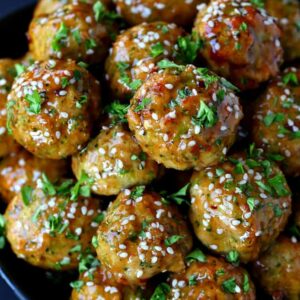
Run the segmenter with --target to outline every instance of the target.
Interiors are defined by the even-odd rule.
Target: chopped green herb
[[[31,202],[32,200],[32,196],[33,188],[30,186],[23,186],[21,189],[21,194],[23,202],[26,205],[24,206],[28,206]]]
[[[286,181],[283,175],[277,175],[272,178],[269,178],[268,181],[269,185],[275,190],[276,194],[280,197],[284,197],[290,195],[290,193],[288,189],[286,189],[285,184],[286,186]]]
[[[248,293],[250,291],[250,287],[249,278],[247,274],[244,274],[243,289],[244,293]]]
[[[251,212],[255,209],[255,198],[250,197],[250,198],[247,199],[247,203]]]
[[[80,31],[77,27],[77,29],[74,29],[72,32],[72,34],[74,38],[77,43],[77,44],[81,44],[82,40]]]
[[[109,12],[105,7],[100,1],[97,1],[93,6],[93,8],[95,19],[97,22],[104,21],[113,21],[119,19],[120,19],[120,15],[114,12]]]
[[[12,109],[13,107],[16,103],[16,101],[12,100],[11,100],[7,102],[6,107],[7,111],[7,115],[6,126],[8,134],[11,135],[12,133],[11,122],[13,118],[13,113]]]
[[[145,190],[145,186],[138,186],[134,188],[131,193],[130,196],[133,200],[135,200],[140,197],[142,197]]]
[[[191,253],[186,256],[186,260],[189,262],[197,261],[200,262],[206,262],[206,257],[204,253],[199,249],[196,249],[191,252]]]
[[[149,98],[145,98],[139,103],[141,104],[138,104],[134,110],[135,112],[139,112],[145,109],[147,105],[148,106],[150,104],[152,100]]]
[[[157,66],[161,69],[165,69],[172,68],[176,69],[180,71],[183,71],[185,67],[186,66],[175,64],[177,63],[171,62],[171,61],[167,59],[164,59],[159,62],[158,62]]]
[[[155,58],[159,56],[164,53],[164,48],[162,44],[162,42],[161,44],[160,42],[156,44],[151,46],[150,50],[150,52],[151,50],[150,55]]]
[[[29,105],[28,111],[34,114],[38,114],[41,112],[41,108],[42,100],[41,96],[37,90],[36,90],[31,94],[27,94],[25,97],[26,101],[30,104]]]
[[[82,280],[76,280],[78,281],[74,281],[70,283],[70,285],[71,287],[79,292],[82,287],[83,287],[84,283]]]
[[[195,274],[191,275],[190,275],[188,279],[189,279],[189,286],[193,286],[197,285],[197,275]]]
[[[265,5],[264,0],[251,0],[251,3],[257,7],[260,8],[264,8]]]
[[[15,64],[15,68],[16,74],[17,77],[21,75],[21,74],[25,72],[26,68],[24,65],[20,64]]]
[[[54,37],[52,41],[52,47],[53,51],[57,52],[61,50],[63,43],[68,36],[69,30],[67,26],[62,22],[60,25],[60,27]]]
[[[93,236],[92,239],[92,244],[94,248],[97,248],[99,245],[98,241],[97,236]]]
[[[0,249],[3,249],[5,246],[5,232],[6,222],[4,217],[1,213],[0,215]]]
[[[231,250],[226,256],[227,261],[231,263],[238,263],[239,261],[239,256],[240,258],[239,252],[235,250]]]
[[[97,223],[98,224],[99,224],[104,220],[105,214],[102,212],[96,216],[93,220],[93,222]]]
[[[169,238],[165,239],[165,244],[166,246],[170,246],[176,243],[180,240],[183,239],[183,236],[178,235],[175,235],[171,236]]]
[[[112,124],[114,125],[120,123],[127,123],[127,119],[126,116],[130,105],[124,104],[122,104],[118,101],[114,101],[105,108],[105,112],[107,112],[113,119]]]
[[[78,109],[82,108],[83,104],[87,103],[88,99],[87,95],[81,95],[77,102],[76,103],[76,108],[80,108]]]
[[[212,84],[219,81],[220,77],[215,74],[211,72],[206,68],[197,68],[197,74],[202,77],[201,78],[204,82],[205,87],[207,88]]]
[[[85,46],[87,50],[93,49],[93,48],[97,47],[97,44],[95,40],[93,39],[89,39],[85,40]]]
[[[247,23],[243,22],[242,22],[240,26],[240,30],[245,32],[246,30],[247,32],[248,27]]]
[[[204,101],[200,101],[200,106],[196,117],[193,117],[193,121],[194,125],[197,125],[201,127],[211,128],[212,127],[216,124],[218,120],[218,116],[215,108],[213,107],[209,107]]]
[[[274,123],[275,122],[280,122],[284,121],[285,117],[284,114],[280,113],[276,114],[272,113],[269,113],[269,114],[265,116],[263,120],[264,120],[264,124],[268,127]]]
[[[89,178],[88,174],[84,172],[83,171],[80,178],[77,182],[71,189],[71,201],[73,201],[77,200],[79,196],[88,197],[90,196],[90,189],[94,181],[93,179]]]
[[[290,84],[296,86],[300,85],[299,84],[298,78],[296,73],[291,72],[286,74],[283,77],[283,83],[286,85]]]
[[[243,164],[242,162],[238,162],[235,167],[234,172],[237,174],[244,174],[245,172],[243,165]]]
[[[151,300],[165,300],[167,299],[167,295],[169,294],[171,290],[170,286],[166,283],[160,283],[156,288],[150,299]]]
[[[236,288],[237,290],[238,286],[236,283],[236,279],[233,277],[229,278],[231,279],[226,280],[222,283],[222,287],[223,289],[226,293],[230,293],[232,294],[236,293]]]
[[[63,88],[65,88],[70,84],[68,79],[65,77],[64,76],[61,80],[62,89]]]
[[[56,191],[55,187],[50,181],[46,175],[47,174],[43,173],[41,178],[42,182],[42,189],[46,195],[52,196],[56,195]]]

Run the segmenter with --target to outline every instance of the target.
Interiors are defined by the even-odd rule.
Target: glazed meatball
[[[201,7],[196,20],[194,29],[204,41],[204,47],[200,52],[210,67],[219,74],[232,82],[243,90],[255,88],[261,83],[276,75],[278,73],[283,53],[280,41],[280,31],[273,19],[262,9],[257,7],[249,1],[241,0],[214,0],[207,6]]]
[[[270,15],[274,16],[277,20],[278,25],[282,31],[282,35],[281,39],[284,50],[284,55],[287,60],[292,60],[300,57],[300,6],[298,0],[279,0],[275,1],[269,0],[264,0],[265,4],[265,8]]]
[[[117,33],[116,28],[110,14],[103,5],[98,2],[104,11],[100,10],[94,10],[92,5],[81,3],[77,4],[75,3],[64,6],[58,9],[52,13],[47,15],[42,15],[33,19],[30,25],[29,32],[29,46],[33,55],[36,60],[46,60],[50,58],[59,59],[64,59],[68,58],[89,63],[101,63],[107,54],[110,45],[112,41],[112,37]]]
[[[98,136],[92,141],[88,145],[84,150],[72,158],[72,167],[75,175],[79,179],[82,173],[85,172],[93,180],[92,191],[97,194],[102,195],[117,195],[122,189],[131,187],[137,185],[148,184],[158,175],[158,165],[147,156],[138,145],[130,132],[122,125],[116,125],[111,127],[104,126]]]
[[[98,229],[97,235],[98,239],[97,255],[103,266],[113,272],[118,274],[118,280],[123,283],[132,285],[136,284],[141,285],[148,279],[161,272],[169,271],[176,272],[180,271],[184,269],[184,258],[187,253],[192,247],[192,238],[188,230],[185,222],[175,207],[170,204],[164,204],[160,195],[153,193],[144,192],[144,187],[140,186],[130,190],[126,190],[120,194],[115,201],[110,204],[105,217]]]
[[[29,263],[33,265],[41,268],[57,270],[67,270],[76,268],[80,255],[92,250],[91,241],[98,225],[97,220],[100,213],[99,202],[94,199],[79,196],[76,201],[72,201],[68,189],[70,185],[63,184],[57,187],[53,186],[48,179],[38,181],[38,188],[27,191],[26,195],[18,194],[9,204],[5,213],[7,237],[15,254]]]
[[[35,187],[37,181],[42,175],[44,173],[48,176],[51,181],[55,182],[59,179],[63,177],[68,169],[67,166],[66,161],[62,160],[53,161],[53,160],[40,159],[32,155],[24,150],[19,150],[21,151],[11,153],[11,154],[3,159],[0,163],[0,191],[1,199],[8,203],[21,191],[22,187],[26,186]]]
[[[144,81],[147,78],[148,74],[156,69],[156,63],[163,58],[167,58],[172,59],[175,54],[176,45],[178,38],[184,34],[184,30],[178,27],[174,24],[169,24],[162,22],[157,22],[148,24],[144,23],[126,30],[117,37],[106,63],[106,76],[113,93],[118,99],[129,99],[133,96],[134,92]]]
[[[300,176],[300,69],[292,68],[288,68],[279,76],[270,83],[264,93],[258,100],[256,104],[253,117],[252,136],[256,144],[263,148],[272,156],[279,160],[284,171],[287,175],[296,176]]]
[[[197,11],[196,6],[203,1],[199,0],[162,0],[158,1],[152,0],[114,0],[116,5],[117,11],[128,23],[132,25],[136,25],[141,23],[146,22],[162,21],[170,23],[174,23],[185,26],[192,23],[192,21]]]
[[[283,174],[275,164],[263,158],[258,150],[252,151],[256,153],[248,153],[247,157],[244,153],[236,154],[225,161],[216,165],[194,173],[191,180],[191,196],[192,202],[190,212],[190,217],[195,233],[201,242],[212,250],[223,255],[229,255],[234,252],[238,255],[241,261],[245,263],[257,259],[258,255],[270,245],[284,228],[291,211],[291,202],[290,191]]]
[[[72,283],[73,289],[71,297],[71,300],[133,300],[144,299],[142,296],[142,291],[138,288],[134,289],[130,287],[123,286],[118,283],[114,277],[114,274],[100,266],[99,260],[97,266],[93,267],[86,271],[80,274],[79,280]]]
[[[241,267],[237,267],[225,262],[223,259],[210,256],[206,256],[204,262],[192,262],[186,270],[180,273],[171,275],[168,281],[171,287],[170,293],[168,294],[167,299],[189,300],[200,299],[237,299],[241,300],[252,299],[256,299],[255,294],[255,288],[246,270],[242,269]]]
[[[176,65],[177,67],[167,69],[151,75],[131,99],[131,105],[128,112],[128,119],[129,125],[142,149],[153,159],[168,168],[183,170],[194,168],[199,169],[218,162],[235,140],[236,133],[239,122],[243,116],[238,97],[234,94],[229,83],[224,79],[219,77],[203,68],[197,68],[191,65],[185,67]],[[163,61],[160,66],[175,65],[171,62]]]
[[[5,156],[9,154],[10,152],[15,151],[18,147],[12,136],[9,133],[6,127],[7,121],[7,108],[6,110],[7,102],[7,97],[13,83],[14,77],[13,78],[14,71],[14,67],[15,61],[8,59],[0,59],[0,158]]]
[[[13,86],[8,98],[10,102],[10,115],[9,124],[16,140],[29,151],[40,158],[61,159],[73,154],[82,149],[90,138],[93,124],[99,111],[100,93],[99,88],[99,84],[86,70],[70,60],[62,61],[49,60],[41,63],[36,63],[18,77]]]
[[[254,264],[253,270],[253,274],[257,279],[262,288],[275,299],[299,299],[300,295],[300,244],[297,239],[284,236],[280,236],[278,240],[269,248],[267,252],[263,253]]]
[[[99,1],[100,2],[106,5],[110,5],[111,0],[100,0],[102,1],[96,0],[83,0],[85,1],[77,0],[40,0],[37,5],[34,12],[34,16],[36,17],[41,15],[48,14],[52,13],[65,5],[69,3],[75,3],[82,2],[90,4],[94,4]]]

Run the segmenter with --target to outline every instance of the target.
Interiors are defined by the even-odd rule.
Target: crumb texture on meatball
[[[235,140],[238,125],[243,115],[239,100],[232,90],[234,87],[227,81],[204,68],[197,68],[191,65],[185,66],[177,65],[166,60],[162,60],[159,65],[165,69],[150,75],[131,100],[131,104],[128,113],[128,123],[142,149],[153,159],[168,168],[183,170],[194,168],[200,169],[218,162],[226,153]]]
[[[191,201],[190,218],[196,235],[202,243],[215,252],[226,256],[232,251],[237,252],[240,260],[245,263],[255,260],[261,252],[266,250],[284,228],[291,213],[291,201],[290,190],[284,176],[278,167],[270,161],[263,158],[258,151],[251,147],[248,154],[239,153],[216,165],[194,173],[191,180]]]
[[[52,60],[35,63],[17,78],[8,97],[10,117],[8,123],[15,139],[25,148],[39,158],[61,159],[80,151],[86,144],[90,137],[94,122],[100,113],[99,105],[100,103],[100,87],[98,82],[84,69],[71,60],[62,61]]]
[[[182,217],[174,206],[170,204],[164,204],[160,195],[153,193],[144,192],[145,187],[139,186],[131,190],[126,190],[119,195],[116,200],[111,203],[107,211],[107,213],[97,232],[98,241],[97,254],[99,259],[105,268],[117,274],[119,282],[132,285],[136,284],[139,285],[144,284],[146,280],[162,272],[168,271],[177,272],[185,269],[184,260],[185,256],[192,246],[192,238],[189,232],[186,224]]]
[[[266,81],[277,74],[282,60],[283,52],[280,41],[280,30],[271,16],[269,16],[263,8],[258,7],[250,1],[240,0],[215,0],[200,9],[196,19],[194,29],[204,42],[204,48],[200,51],[210,68],[226,78],[239,87],[244,90],[258,87],[260,83]]]

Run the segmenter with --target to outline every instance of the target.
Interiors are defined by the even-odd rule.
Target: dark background
[[[25,6],[31,5],[36,2],[33,0],[0,0],[0,19],[7,16],[20,8],[27,7]],[[18,299],[14,294],[12,291],[0,276],[0,299],[3,300],[16,300]],[[1,40],[5,43],[5,38]],[[8,36],[11,32],[7,32]],[[2,47],[4,46],[1,41]],[[26,274],[23,275],[26,276]]]

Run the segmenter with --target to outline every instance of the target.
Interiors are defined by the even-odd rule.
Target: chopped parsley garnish
[[[159,56],[164,53],[164,48],[162,44],[162,42],[161,44],[160,42],[156,44],[151,46],[150,51],[150,55],[155,58]]]
[[[55,235],[55,233],[59,233],[59,234],[63,233],[66,228],[68,227],[68,224],[63,222],[63,220],[61,216],[55,215],[50,215],[48,219],[49,224],[50,232],[51,235]]]
[[[183,239],[183,236],[178,235],[175,235],[171,236],[169,238],[165,239],[165,244],[166,246],[170,246],[176,243],[180,240]]]
[[[220,80],[219,76],[216,75],[211,72],[206,68],[197,68],[197,74],[202,77],[201,78],[204,82],[205,87],[207,88],[212,84]]]
[[[179,65],[167,59],[165,59],[161,60],[161,61],[157,63],[157,65],[160,69],[164,69],[173,68],[179,70],[179,71],[183,71],[185,67],[186,66],[180,65]]]
[[[284,114],[280,113],[275,114],[273,113],[269,113],[269,114],[265,116],[263,120],[265,125],[268,127],[274,123],[275,122],[280,122],[284,121],[285,118]]]
[[[237,174],[244,174],[245,172],[243,165],[243,164],[242,162],[238,162],[235,167],[234,172]]]
[[[247,23],[243,22],[242,22],[240,26],[240,30],[245,32],[246,30],[247,32],[248,27]]]
[[[296,86],[300,85],[299,84],[298,78],[296,73],[290,72],[286,74],[283,77],[283,83],[286,85],[290,84]]]
[[[139,112],[145,109],[147,105],[148,106],[150,104],[152,100],[149,98],[145,98],[139,103],[141,104],[138,104],[134,110],[135,112]]]
[[[255,198],[250,197],[250,198],[247,199],[247,203],[251,212],[255,209]]]
[[[217,123],[218,119],[217,113],[215,108],[213,107],[209,107],[204,101],[200,101],[200,106],[196,117],[193,117],[193,124],[201,127],[210,128],[214,126]]]
[[[74,38],[77,43],[77,44],[81,44],[82,40],[80,31],[77,27],[77,29],[72,30],[72,34]]]
[[[5,232],[6,222],[4,217],[1,213],[0,215],[0,249],[3,249],[5,246]]]
[[[204,253],[199,249],[196,249],[191,252],[191,253],[186,256],[186,261],[189,262],[197,261],[200,262],[206,262],[206,257]]]
[[[190,285],[188,286],[193,286],[197,285],[197,275],[195,274],[191,275],[190,275],[188,279],[189,280],[188,284]]]
[[[248,293],[250,291],[250,287],[249,278],[247,274],[244,274],[243,287],[243,289],[244,293]]]
[[[284,156],[281,155],[277,153],[270,153],[266,154],[267,158],[273,161],[278,161],[276,162],[280,161],[283,161],[285,159]]]
[[[222,287],[223,289],[226,293],[230,293],[232,294],[236,293],[236,288],[238,288],[238,285],[236,283],[236,279],[233,277],[229,278],[231,279],[226,280],[222,283]]]
[[[85,46],[87,50],[93,49],[93,48],[97,47],[97,44],[95,40],[93,39],[89,39],[85,40]]]
[[[78,245],[76,245],[69,250],[69,253],[73,253],[80,252],[82,251],[82,247],[79,243]]]
[[[31,203],[32,199],[32,195],[33,189],[31,186],[23,186],[21,189],[21,193],[23,204],[24,202],[25,206],[27,206]]]
[[[188,194],[189,186],[190,188],[190,183],[188,183],[179,190],[176,192],[172,194],[168,195],[167,194],[165,191],[162,191],[161,194],[166,202],[173,201],[179,205],[185,203],[189,205],[189,201],[186,198]]]
[[[16,74],[17,77],[23,73],[25,72],[26,68],[24,65],[20,64],[15,64],[15,68]]]
[[[166,283],[160,283],[156,288],[150,299],[151,300],[165,300],[167,299],[167,295],[170,293],[171,289],[171,287]]]
[[[96,216],[93,220],[93,222],[97,223],[98,224],[99,224],[104,220],[105,214],[102,212]]]
[[[88,255],[82,255],[79,262],[79,272],[82,273],[87,271],[92,268],[96,267],[100,265],[100,263],[97,258],[90,254],[86,254]]]
[[[50,181],[46,175],[46,174],[43,173],[41,178],[42,182],[42,189],[46,195],[52,196],[56,195],[56,191],[55,187]]]
[[[111,103],[105,108],[105,112],[107,112],[113,119],[112,124],[114,125],[118,123],[127,123],[127,119],[126,116],[130,105],[125,104],[121,104],[119,101],[115,101]]]
[[[70,283],[70,285],[71,287],[79,292],[82,287],[83,287],[84,283],[82,280],[76,280],[78,281],[74,281]]]
[[[120,17],[117,13],[113,12],[109,12],[105,7],[100,1],[97,1],[93,6],[93,8],[95,19],[97,22],[104,21],[113,21],[120,18]]]
[[[87,95],[81,95],[79,99],[78,100],[77,102],[76,100],[76,108],[80,108],[78,109],[82,108],[83,104],[87,103],[88,99]]]
[[[94,248],[97,248],[99,245],[98,241],[97,236],[93,236],[92,239],[92,244]]]
[[[283,175],[277,175],[272,178],[269,178],[268,181],[269,185],[275,190],[276,194],[280,197],[284,197],[290,195],[290,194],[289,190],[285,188],[286,181]]]
[[[8,101],[6,105],[7,113],[6,126],[8,134],[12,134],[11,122],[13,117],[13,113],[12,110],[13,106],[17,103],[15,102],[17,101],[11,100],[9,101]]]
[[[52,47],[53,51],[57,52],[61,50],[63,43],[68,36],[69,30],[67,26],[62,22],[60,25],[60,27],[57,32],[53,39],[52,43]]]
[[[199,37],[196,32],[193,32],[193,34],[182,37],[179,37],[177,42],[178,46],[178,53],[176,53],[176,58],[182,62],[184,64],[186,64],[193,63],[197,57],[199,52],[203,47],[203,42]]]
[[[90,190],[94,180],[90,178],[89,177],[86,172],[82,172],[80,178],[74,186],[74,187],[71,188],[71,201],[73,201],[77,200],[79,196],[88,197],[90,197],[91,192]]]
[[[251,3],[257,7],[260,8],[264,8],[265,5],[264,0],[251,0]]]
[[[25,100],[29,103],[29,106],[28,111],[34,114],[39,114],[41,111],[42,98],[40,94],[36,89],[32,94],[28,94],[25,96]]]
[[[135,200],[140,197],[142,197],[145,190],[145,186],[139,186],[135,187],[132,191],[130,195],[130,199],[131,197],[134,201]]]
[[[231,263],[239,263],[239,256],[240,258],[239,252],[235,250],[231,250],[226,256],[226,260]]]
[[[61,79],[61,84],[62,88],[65,88],[70,84],[68,78],[64,77]]]
[[[138,89],[142,84],[142,81],[138,79],[132,80],[131,79],[128,75],[126,71],[127,70],[128,70],[130,66],[128,63],[124,62],[118,62],[117,65],[117,67],[120,73],[120,82],[125,85],[129,88],[134,91]]]

